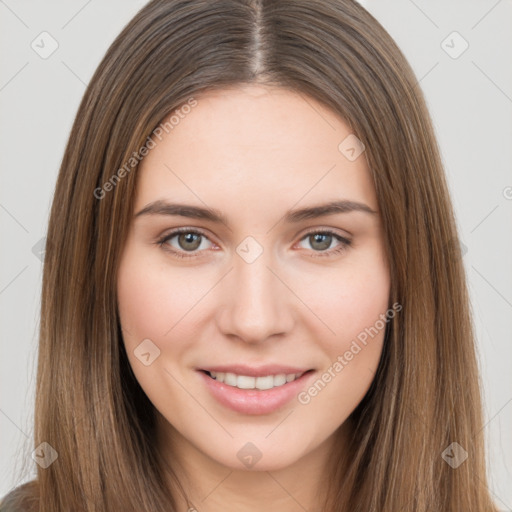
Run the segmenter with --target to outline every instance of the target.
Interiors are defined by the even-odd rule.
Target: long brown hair
[[[478,371],[467,291],[455,222],[436,141],[420,87],[399,48],[376,20],[353,0],[154,0],[144,7],[114,41],[90,82],[79,109],[62,162],[50,217],[44,270],[36,399],[34,447],[46,441],[58,452],[58,459],[46,469],[38,466],[38,477],[21,493],[42,511],[109,511],[176,510],[175,494],[165,484],[166,467],[155,445],[155,411],[133,375],[125,353],[117,310],[116,269],[130,223],[137,176],[137,163],[126,166],[165,118],[192,98],[200,102],[201,91],[253,83],[275,85],[317,100],[342,117],[366,147],[365,154],[376,188],[391,272],[391,303],[398,302],[404,309],[388,326],[382,357],[370,390],[348,420],[352,427],[348,469],[343,475],[335,463],[340,454],[333,454],[329,496],[322,510],[343,511],[494,512],[487,486],[482,431],[483,426]],[[469,454],[466,460],[454,469],[441,455],[455,441]]]

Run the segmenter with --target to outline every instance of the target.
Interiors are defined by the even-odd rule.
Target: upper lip
[[[309,368],[303,368],[273,364],[257,367],[253,367],[241,364],[237,364],[235,365],[224,365],[203,367],[197,369],[209,372],[215,372],[230,373],[247,376],[258,377],[272,375],[287,374],[302,374],[311,369]]]

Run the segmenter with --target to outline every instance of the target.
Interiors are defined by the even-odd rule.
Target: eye
[[[181,228],[175,230],[158,240],[158,244],[163,248],[173,253],[178,257],[183,257],[183,258],[195,256],[199,251],[210,248],[206,242],[207,240],[211,245],[211,243],[205,234],[195,229],[185,228]]]
[[[331,231],[318,230],[310,232],[302,238],[300,243],[305,241],[312,249],[317,254],[311,254],[311,257],[320,257],[338,254],[346,250],[350,245],[352,241]]]
[[[172,231],[157,241],[162,248],[172,253],[175,257],[184,258],[198,256],[200,252],[207,249],[211,249],[213,244],[206,235],[197,229],[187,228],[180,228]],[[311,257],[333,256],[344,251],[351,245],[351,241],[346,238],[331,231],[323,230],[317,230],[306,234],[300,241],[299,244],[305,242],[309,244],[312,251]]]

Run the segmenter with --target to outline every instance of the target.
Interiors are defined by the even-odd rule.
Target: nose
[[[275,335],[283,335],[291,331],[294,323],[294,310],[293,295],[284,283],[286,281],[275,266],[265,250],[260,257],[251,263],[247,262],[235,253],[233,263],[233,269],[222,285],[221,307],[217,316],[218,325],[223,334],[230,337],[235,337],[247,343],[260,343]]]

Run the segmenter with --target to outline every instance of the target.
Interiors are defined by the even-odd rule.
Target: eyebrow
[[[228,220],[221,212],[216,209],[183,204],[171,203],[161,200],[157,200],[147,205],[134,216],[139,217],[145,215],[162,215],[179,216],[197,219],[201,219],[223,224],[228,225]],[[360,212],[371,214],[377,214],[377,212],[364,203],[347,200],[339,200],[300,209],[291,210],[285,214],[284,221],[288,223],[296,223],[304,220],[341,213]]]

